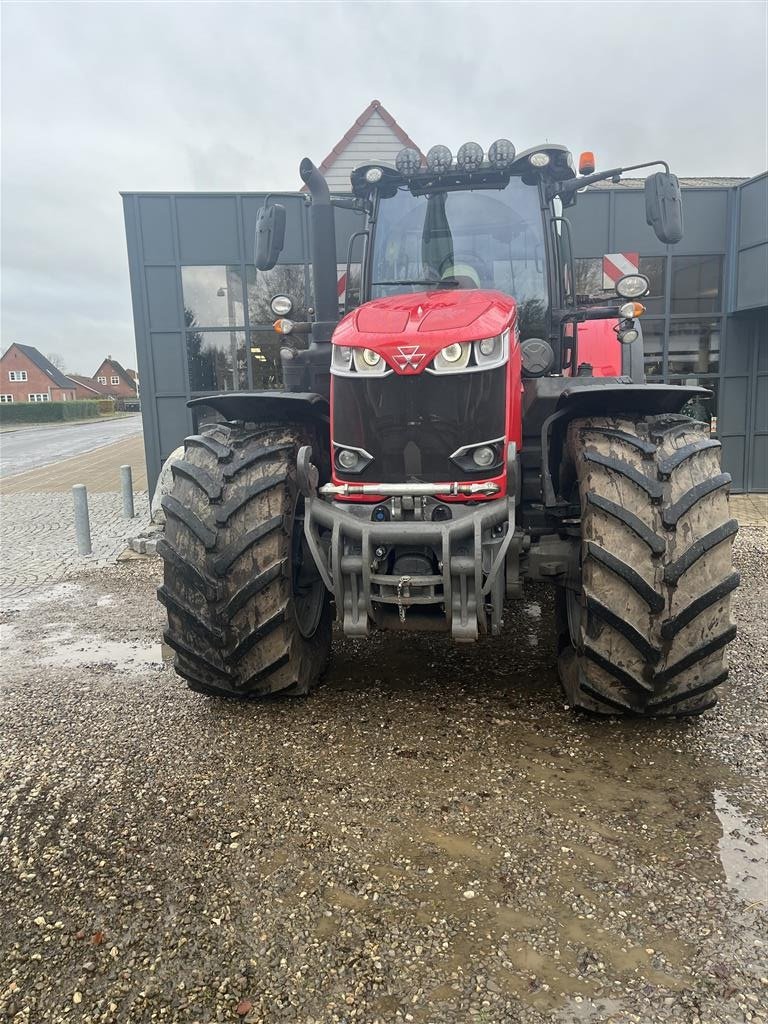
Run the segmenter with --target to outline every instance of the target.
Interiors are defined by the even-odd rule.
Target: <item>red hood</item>
[[[496,336],[513,325],[516,313],[516,300],[498,291],[468,289],[464,290],[446,290],[412,293],[373,300],[347,315],[338,325],[333,336],[333,344],[369,348],[378,352],[397,373],[408,374],[420,372],[442,348],[455,342],[473,341]],[[408,364],[404,370],[392,359],[400,346],[415,347],[424,354],[415,367]]]

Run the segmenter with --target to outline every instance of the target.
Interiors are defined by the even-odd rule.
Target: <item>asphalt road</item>
[[[0,436],[0,477],[12,476],[40,467],[53,464],[70,457],[98,449],[142,432],[142,418],[140,413],[111,420],[99,421],[71,425],[55,424],[3,432]]]

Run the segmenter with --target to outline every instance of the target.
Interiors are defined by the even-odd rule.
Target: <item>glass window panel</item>
[[[614,289],[603,289],[603,262],[602,257],[575,259],[576,291],[581,300],[604,300],[609,301],[616,298]],[[639,272],[649,278],[649,295],[640,299],[649,313],[664,313],[664,303],[665,257],[639,257]]]
[[[638,265],[639,273],[647,277],[649,281],[649,294],[640,300],[649,313],[664,313],[665,279],[665,271],[666,257],[657,256],[647,257],[640,256]]]
[[[361,263],[350,263],[350,276],[348,282],[346,274],[346,264],[337,264],[337,270],[339,309],[340,315],[344,314],[345,307],[351,310],[356,308],[360,305]]]
[[[280,348],[289,346],[297,348],[306,347],[306,338],[279,335],[271,330],[264,330],[252,331],[250,335],[250,355],[252,370],[253,386],[255,390],[276,390],[283,388],[282,371],[280,356]]]
[[[602,258],[579,258],[575,261],[576,293],[580,300],[599,298],[606,294],[602,287]]]
[[[647,320],[644,316],[639,322],[641,326],[643,339],[645,370],[646,376],[663,376],[664,368],[663,352],[664,342],[664,320]]]
[[[228,332],[197,331],[187,333],[186,340],[189,378],[191,392],[214,392],[248,390],[248,382],[245,332],[237,331]]]
[[[682,413],[702,422],[709,423],[711,434],[717,433],[717,409],[719,382],[717,378],[695,375],[691,375],[683,377],[670,378],[670,384],[705,387],[712,392],[712,396],[697,396],[690,400],[682,409]]]
[[[276,294],[287,295],[293,302],[294,306],[289,318],[295,320],[305,320],[309,319],[305,280],[305,268],[303,264],[281,264],[269,271],[259,271],[253,266],[247,267],[248,308],[250,324],[271,324],[277,319],[270,306],[270,301]]]
[[[720,332],[721,320],[694,319],[690,320],[670,320],[669,335],[668,368],[670,374],[703,373],[717,373],[719,368]]]
[[[721,308],[722,256],[686,256],[672,258],[672,279],[671,312],[680,314],[718,312]]]
[[[240,267],[230,266],[186,266],[181,268],[185,321],[186,327],[244,327],[244,291]]]

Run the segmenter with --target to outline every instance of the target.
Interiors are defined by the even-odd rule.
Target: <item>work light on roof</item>
[[[468,142],[461,145],[457,154],[457,164],[463,170],[469,171],[478,169],[481,165],[483,161],[483,151],[481,146],[474,142]]]
[[[375,184],[379,182],[383,175],[382,169],[379,167],[369,167],[365,173],[365,180],[371,184]]]
[[[546,167],[550,162],[550,156],[544,152],[535,152],[528,158],[532,166],[539,169]]]
[[[441,173],[448,171],[451,166],[453,157],[449,147],[442,145],[435,145],[427,152],[427,164],[430,171]]]
[[[422,158],[420,152],[412,147],[406,147],[399,152],[396,157],[395,163],[397,171],[405,177],[412,176],[418,172],[422,163]]]
[[[488,158],[491,165],[498,169],[503,169],[511,165],[514,160],[516,152],[514,145],[508,140],[502,138],[493,142],[488,151]]]

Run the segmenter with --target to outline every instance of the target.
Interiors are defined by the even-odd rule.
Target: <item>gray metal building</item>
[[[708,408],[695,411],[711,417],[713,432],[722,440],[725,467],[733,476],[735,491],[768,491],[768,173],[749,180],[683,179],[685,236],[677,246],[662,246],[646,223],[641,182],[588,189],[566,214],[573,225],[579,291],[589,293],[599,287],[603,254],[632,251],[640,254],[640,270],[650,278],[652,286],[643,323],[648,377],[675,383],[699,382],[715,392]],[[192,396],[218,391],[279,387],[278,336],[272,331],[269,298],[277,292],[288,292],[297,304],[296,318],[304,316],[311,297],[306,197],[299,193],[283,193],[280,200],[287,208],[286,246],[275,270],[258,273],[251,261],[256,213],[266,197],[264,193],[127,194],[123,196],[149,482],[152,487],[165,457],[200,424],[186,404]],[[337,210],[337,262],[343,271],[349,236],[361,226],[358,214]]]

